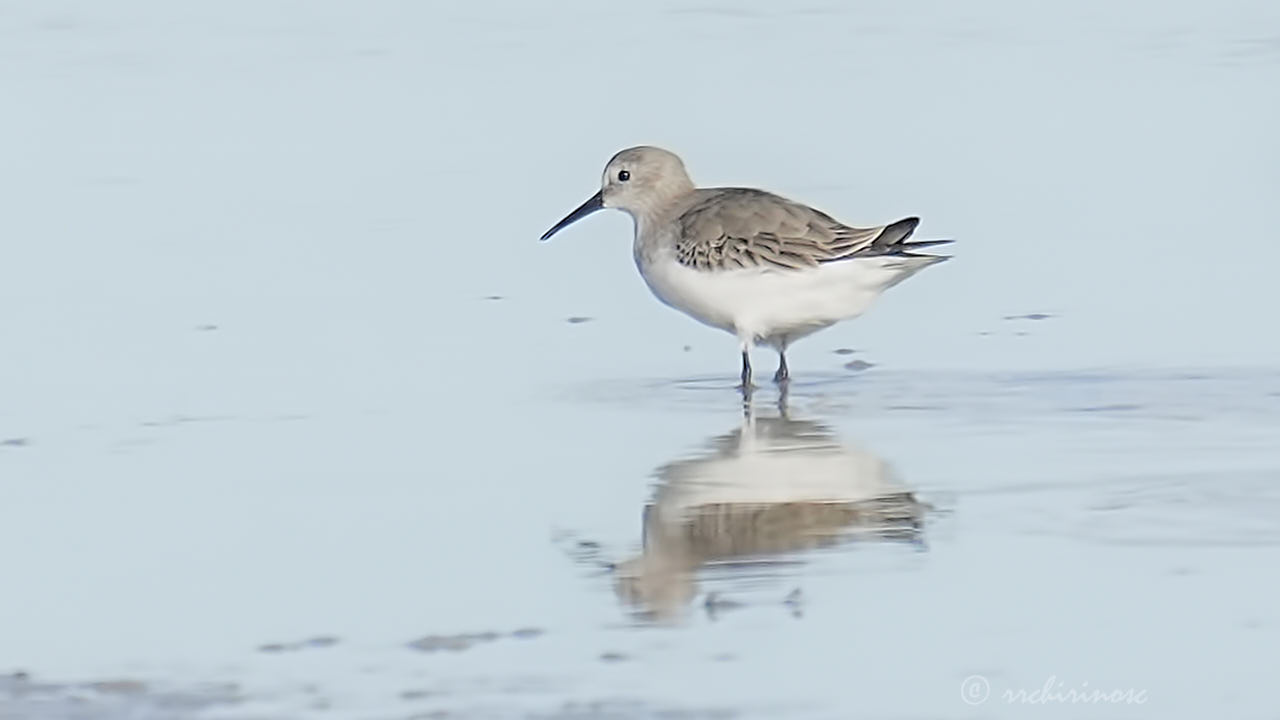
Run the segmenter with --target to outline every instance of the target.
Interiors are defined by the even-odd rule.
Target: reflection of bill
[[[819,423],[782,417],[756,418],[750,412],[738,430],[712,439],[705,454],[659,467],[654,498],[644,509],[643,553],[616,566],[615,588],[621,600],[641,612],[661,619],[678,615],[697,593],[695,572],[710,564],[752,561],[767,562],[771,556],[829,546],[853,539],[921,542],[923,507],[897,479],[885,461],[873,454],[838,442],[829,429]]]

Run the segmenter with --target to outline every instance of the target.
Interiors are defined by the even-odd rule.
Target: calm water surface
[[[0,1],[0,194],[0,718],[15,718],[930,717],[1273,718],[1278,706],[1269,690],[1280,633],[1280,335],[1273,332],[1280,219],[1280,7],[1268,2],[917,3],[561,5],[502,3],[98,3]],[[956,259],[895,288],[867,317],[807,339],[790,356],[797,380],[785,404],[768,388],[745,410],[735,392],[735,342],[657,305],[631,267],[627,219],[603,213],[542,246],[536,236],[594,189],[612,152],[644,141],[680,151],[699,183],[765,186],[862,224],[919,213],[922,235],[957,238]]]

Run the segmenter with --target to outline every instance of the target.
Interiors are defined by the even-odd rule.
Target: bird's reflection
[[[725,567],[748,573],[763,571],[767,566],[798,561],[802,552],[856,540],[922,543],[924,507],[896,477],[890,466],[875,454],[839,441],[830,429],[815,421],[790,418],[784,397],[776,413],[758,417],[749,401],[740,427],[710,440],[704,453],[659,467],[655,491],[643,514],[643,552],[615,566],[615,589],[620,599],[641,616],[665,621],[681,616],[698,594],[698,574]],[[704,603],[709,613],[728,601],[709,595]]]

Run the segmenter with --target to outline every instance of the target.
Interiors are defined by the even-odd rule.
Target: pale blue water
[[[609,717],[1274,717],[1269,688],[1280,601],[1280,335],[1274,332],[1280,177],[1280,7],[1269,3],[983,3],[727,4],[308,3],[0,2],[0,504],[0,718]],[[783,423],[770,390],[757,396],[755,430],[742,428],[735,342],[655,303],[632,268],[626,218],[601,213],[545,245],[535,238],[595,189],[602,165],[617,148],[644,142],[681,152],[697,182],[764,186],[861,224],[919,213],[922,236],[956,237],[955,259],[894,288],[868,316],[805,340],[789,355],[797,382]],[[637,569],[658,606],[626,602]],[[1068,702],[1097,688],[1144,702]]]

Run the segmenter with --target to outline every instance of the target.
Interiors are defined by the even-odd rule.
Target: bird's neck
[[[637,262],[642,264],[653,264],[665,253],[673,253],[675,249],[675,235],[672,231],[673,223],[679,212],[674,203],[662,203],[635,209],[630,213],[634,221],[634,238],[633,249]]]
[[[646,202],[630,209],[630,213],[635,221],[636,232],[638,237],[642,234],[653,234],[656,230],[672,223],[690,204],[694,197],[694,192],[681,191],[660,195],[655,195]]]
[[[656,194],[646,202],[628,209],[634,221],[635,231],[633,249],[637,263],[642,266],[655,264],[665,256],[674,257],[677,240],[675,229],[677,219],[697,197],[690,183],[687,188],[682,185],[668,193]]]

